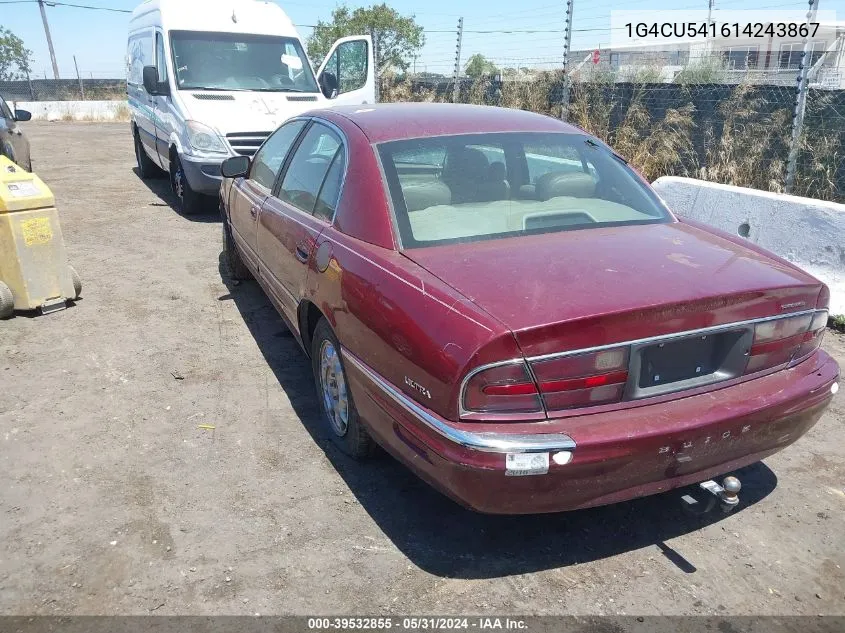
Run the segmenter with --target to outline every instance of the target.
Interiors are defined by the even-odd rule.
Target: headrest
[[[566,196],[584,198],[592,197],[595,192],[596,184],[594,179],[590,174],[582,172],[553,172],[542,175],[536,182],[536,195],[539,200],[546,200],[556,197]]]
[[[439,181],[432,181],[428,182],[415,182],[402,185],[402,191],[405,201],[406,207],[408,212],[419,211],[429,207],[440,205],[447,205],[451,203],[452,197],[451,191],[448,186]]]
[[[484,180],[487,176],[488,161],[484,153],[479,150],[474,148],[463,147],[451,153],[450,153],[445,172],[450,180],[455,182],[461,179],[468,179],[476,181]]]
[[[507,179],[506,167],[504,163],[500,161],[495,161],[489,165],[488,172],[488,180],[493,181],[503,181]]]

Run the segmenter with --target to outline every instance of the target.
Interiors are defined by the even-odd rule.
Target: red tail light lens
[[[499,366],[483,370],[471,376],[464,388],[463,405],[465,410],[474,412],[497,413],[531,413],[544,411],[537,390],[524,362]]]
[[[609,403],[621,401],[628,376],[629,349],[627,346],[590,353],[532,362],[532,368],[536,378],[547,410],[556,410]]]
[[[806,356],[819,347],[827,320],[827,311],[820,311],[813,313],[758,323],[755,327],[754,340],[749,353],[750,357],[744,373],[748,374],[772,368]]]

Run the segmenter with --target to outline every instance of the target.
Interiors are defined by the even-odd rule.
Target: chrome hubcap
[[[320,383],[325,410],[332,428],[337,435],[342,437],[346,434],[348,427],[348,416],[349,412],[347,390],[343,371],[338,354],[331,342],[327,340],[322,343],[320,350]]]

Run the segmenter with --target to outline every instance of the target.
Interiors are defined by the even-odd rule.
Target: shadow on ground
[[[169,206],[173,211],[189,221],[196,222],[220,222],[220,217],[219,210],[217,206],[218,201],[211,197],[208,197],[207,203],[202,213],[192,215],[188,215],[182,212],[177,203],[177,199],[171,188],[169,178],[162,172],[161,176],[142,180],[137,167],[133,167],[133,171],[136,177],[158,198],[159,202],[151,203],[155,206]]]
[[[487,516],[468,511],[429,487],[398,462],[384,454],[368,462],[355,462],[334,448],[319,412],[309,361],[259,287],[253,280],[236,285],[229,280],[221,255],[220,264],[221,275],[230,292],[219,300],[233,300],[306,430],[322,448],[357,500],[395,545],[418,567],[442,577],[474,579],[521,574],[598,560],[625,552],[652,546],[685,573],[696,572],[695,564],[667,545],[666,541],[736,515],[767,496],[777,485],[776,475],[762,462],[736,472],[743,483],[740,508],[725,516],[718,508],[700,517],[683,512],[679,498],[687,489],[605,507],[550,515],[520,516]]]

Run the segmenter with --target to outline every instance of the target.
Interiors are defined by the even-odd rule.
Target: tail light
[[[817,349],[820,345],[828,317],[827,311],[818,311],[814,313],[757,323],[755,327],[753,343],[749,353],[749,358],[744,374],[750,374],[803,358]]]
[[[628,376],[629,347],[625,346],[589,353],[532,362],[532,367],[547,411],[618,402],[622,400]]]
[[[471,375],[464,388],[463,405],[466,411],[493,413],[534,413],[543,411],[537,389],[524,362],[487,368]]]

